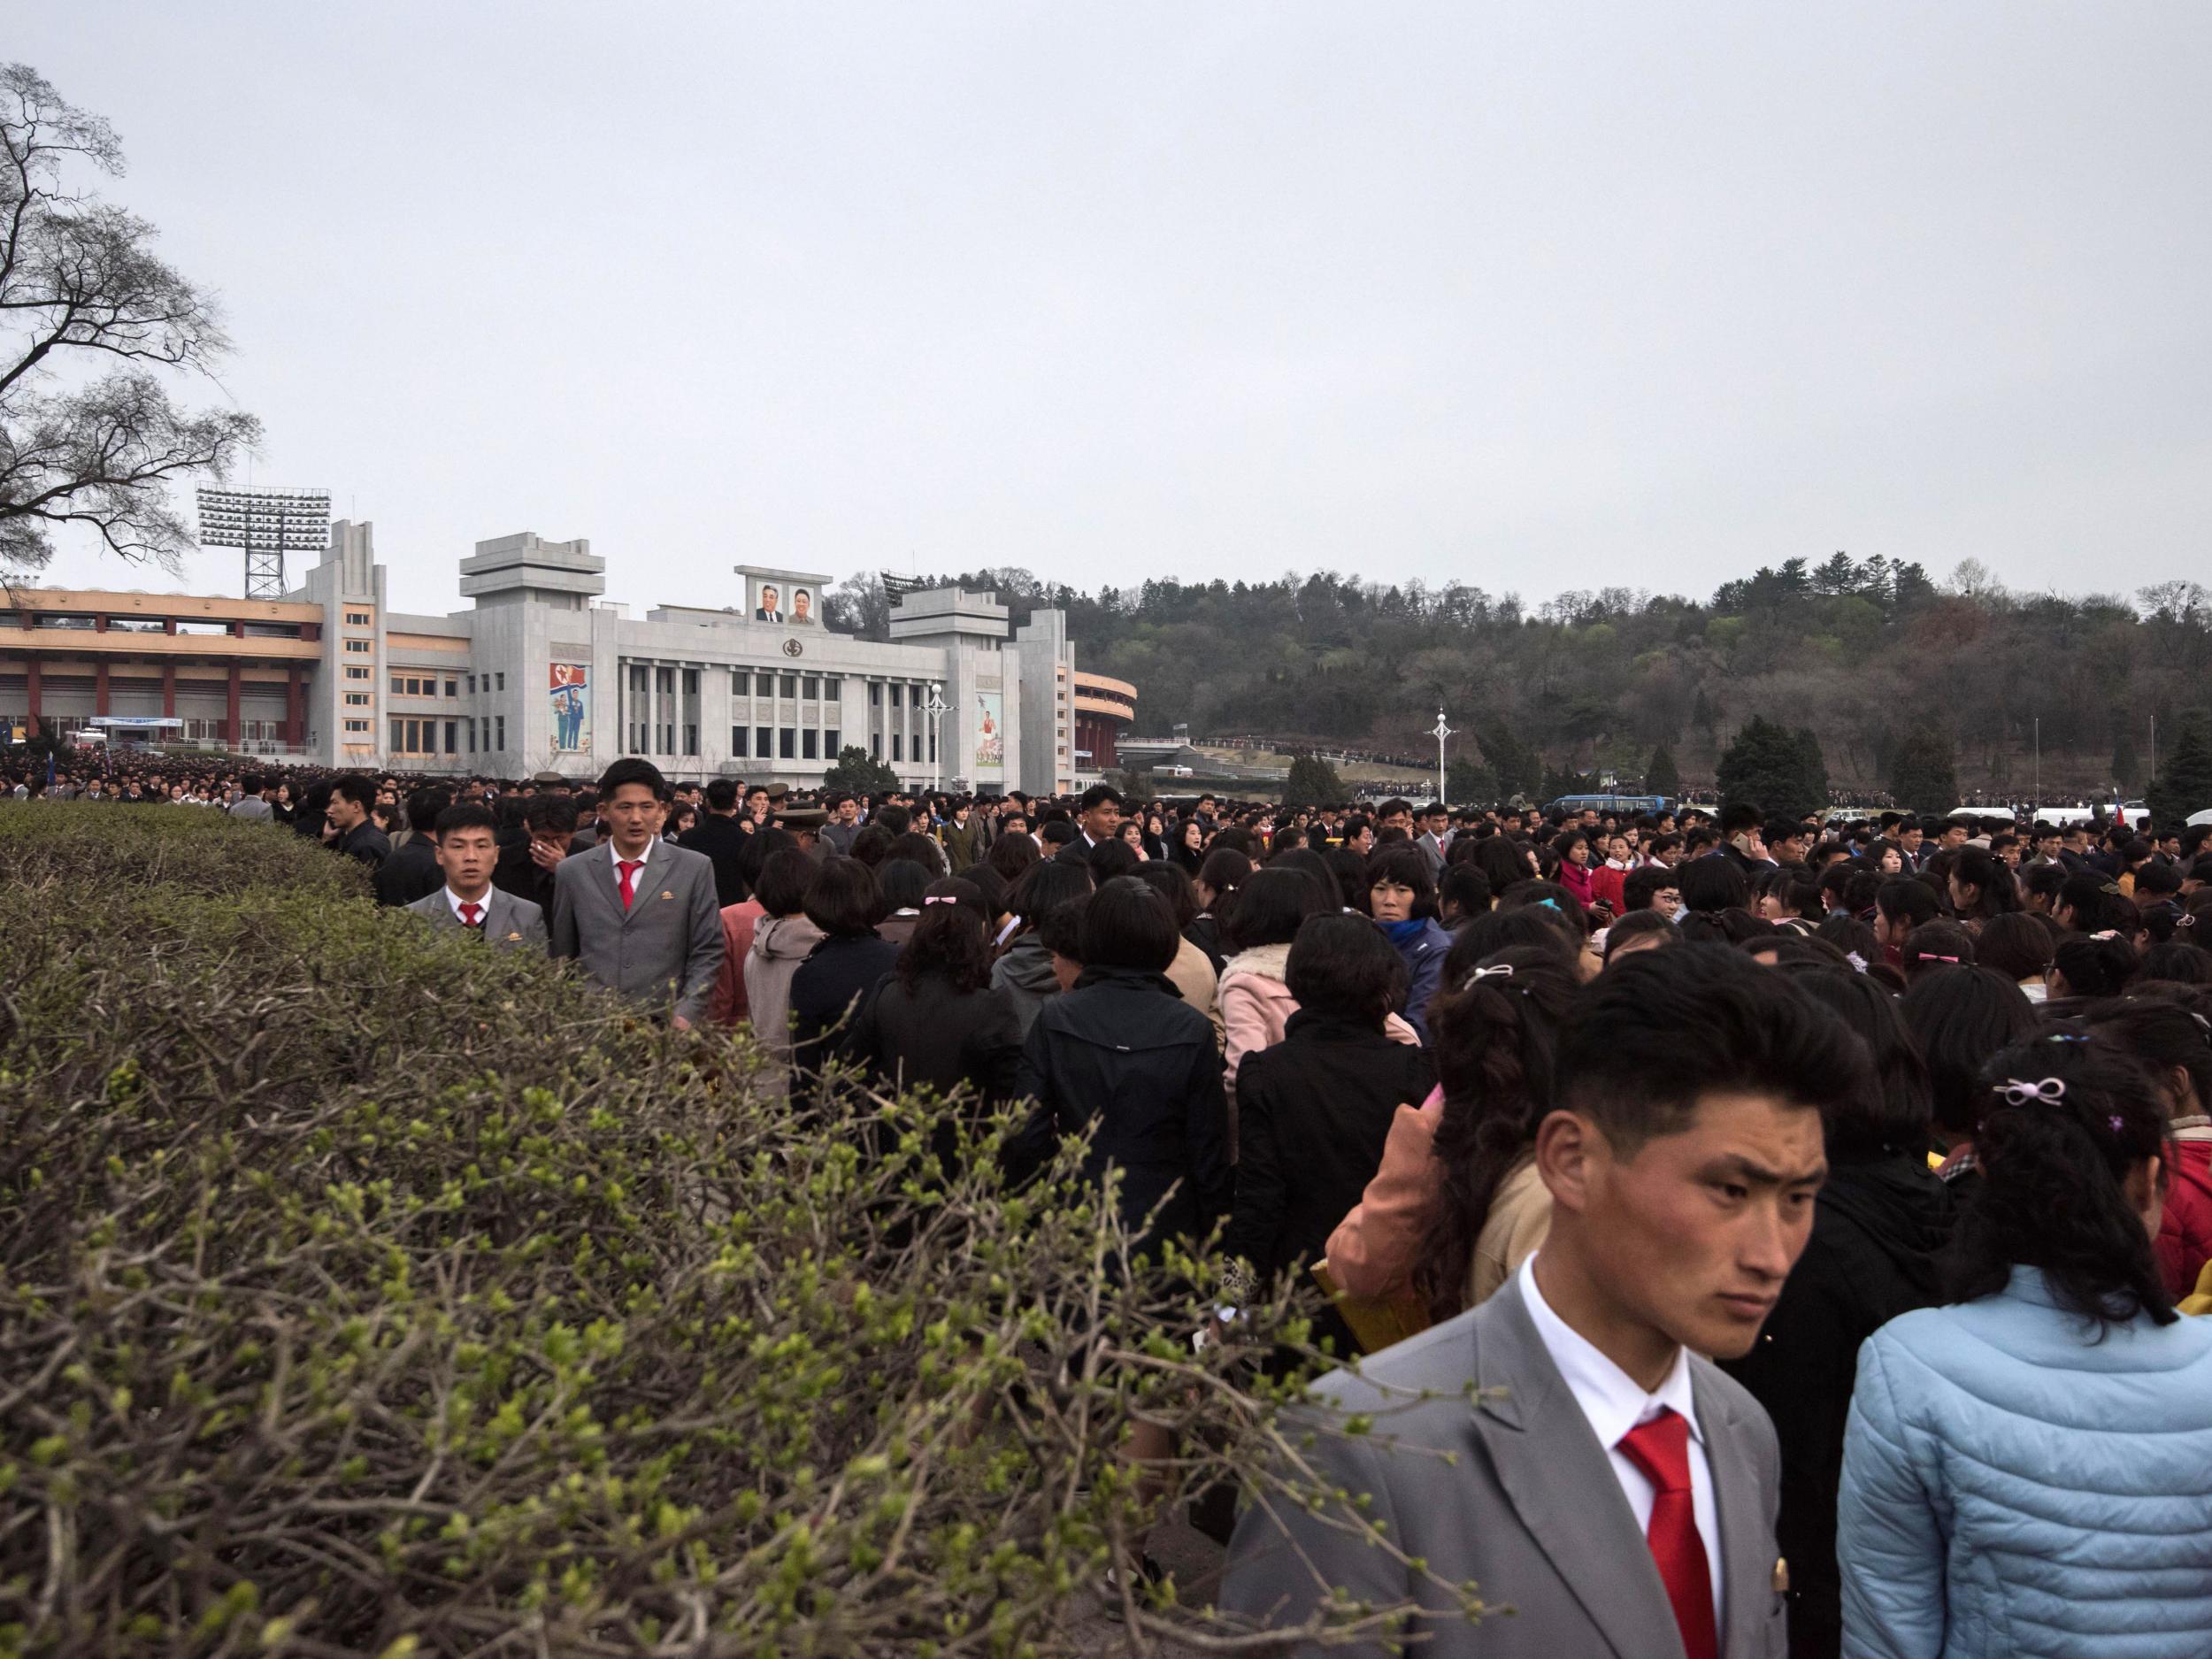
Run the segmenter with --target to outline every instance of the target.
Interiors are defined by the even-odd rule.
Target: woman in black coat
[[[1017,1095],[1023,1036],[1012,995],[992,987],[988,913],[979,887],[964,879],[949,878],[932,882],[922,897],[917,926],[895,967],[861,1007],[847,1051],[888,1091],[927,1090],[942,1098],[965,1087],[974,1097],[970,1109],[979,1118]],[[932,1139],[943,1170],[952,1171],[958,1150],[956,1125],[941,1120]]]
[[[1435,1084],[1430,1051],[1386,1034],[1385,1021],[1403,998],[1407,975],[1396,951],[1364,917],[1338,913],[1310,916],[1300,927],[1285,967],[1285,984],[1298,1003],[1279,1042],[1243,1056],[1237,1080],[1240,1127],[1233,1206],[1222,1248],[1248,1263],[1264,1279],[1302,1270],[1325,1255],[1328,1235],[1358,1203],[1379,1167],[1397,1107],[1423,1102]],[[1357,1351],[1351,1332],[1333,1308],[1318,1317],[1315,1334],[1333,1339],[1339,1355]]]
[[[1017,1178],[1048,1162],[1057,1137],[1094,1128],[1083,1173],[1102,1187],[1109,1163],[1123,1171],[1118,1199],[1120,1217],[1142,1249],[1156,1233],[1197,1240],[1227,1208],[1232,1188],[1222,1060],[1210,1020],[1181,999],[1164,972],[1178,953],[1179,937],[1166,899],[1142,881],[1124,876],[1107,882],[1086,902],[1079,933],[1082,972],[1071,990],[1042,1003],[1021,1056],[1019,1091],[1039,1103],[1007,1155]]]
[[[845,856],[825,859],[803,903],[805,915],[826,935],[792,977],[790,996],[794,1064],[803,1071],[817,1068],[832,1057],[849,1053],[858,1005],[895,964],[901,949],[875,933],[881,907],[875,876],[866,864]]]

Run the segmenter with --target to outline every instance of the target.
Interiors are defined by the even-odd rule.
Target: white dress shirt
[[[480,910],[476,923],[480,926],[488,918],[491,889],[488,887],[482,896],[473,901],[465,900],[448,884],[442,891],[456,918],[465,925],[468,925],[468,918],[463,914],[462,908],[465,903],[473,903]]]
[[[1569,1326],[1543,1300],[1533,1269],[1540,1250],[1525,1260],[1517,1272],[1521,1294],[1540,1338],[1608,1456],[1640,1532],[1647,1535],[1656,1488],[1618,1443],[1631,1430],[1671,1408],[1689,1425],[1688,1455],[1695,1524],[1704,1548],[1715,1605],[1716,1631],[1725,1632],[1720,1546],[1716,1499],[1704,1437],[1696,1410],[1686,1350],[1678,1350],[1676,1362],[1657,1389],[1648,1393],[1586,1339]]]

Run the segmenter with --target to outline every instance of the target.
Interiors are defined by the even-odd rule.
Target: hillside
[[[1317,743],[1422,757],[1440,702],[1493,771],[1509,780],[1607,769],[1640,778],[1655,748],[1667,747],[1688,785],[1711,780],[1719,748],[1754,715],[1815,733],[1837,789],[1878,790],[1898,744],[1930,726],[1952,739],[1961,787],[2004,793],[2031,787],[2039,723],[2045,795],[2143,787],[2150,772],[2152,725],[2170,734],[2185,712],[2212,705],[2212,594],[2194,583],[2172,582],[2127,595],[2013,594],[1970,559],[1939,585],[1917,565],[1838,554],[1821,564],[1794,558],[1728,583],[1703,602],[1617,588],[1565,593],[1539,607],[1469,586],[1381,585],[1326,572],[1256,584],[1157,582],[1085,595],[1010,568],[947,576],[1000,594],[1020,614],[1046,604],[1066,610],[1081,664],[1136,683],[1146,733],[1188,721],[1194,735],[1261,735],[1276,749]],[[830,598],[833,626],[878,634],[889,611],[873,575],[844,583]]]

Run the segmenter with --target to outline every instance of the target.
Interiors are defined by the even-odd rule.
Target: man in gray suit
[[[265,781],[260,776],[250,775],[241,780],[239,798],[228,805],[227,810],[232,818],[251,821],[270,821],[273,817],[272,809],[263,795]]]
[[[725,950],[713,863],[707,856],[659,840],[671,794],[658,768],[638,757],[624,757],[611,764],[598,782],[598,806],[608,835],[596,846],[561,860],[555,875],[550,932],[552,956],[579,959],[588,978],[657,1010],[667,1010],[679,1030],[703,1019]]]
[[[1507,1286],[1479,1307],[1318,1383],[1287,1436],[1292,1479],[1369,1500],[1364,1518],[1332,1502],[1317,1513],[1263,1490],[1240,1521],[1219,1603],[1273,1628],[1299,1626],[1322,1614],[1328,1585],[1375,1609],[1406,1608],[1431,1659],[1781,1659],[1788,1571],[1774,1546],[1780,1461],[1771,1423],[1752,1397],[1705,1358],[1747,1352],[1807,1239],[1824,1167],[1821,1110],[1872,1086],[1865,1048],[1839,1019],[1775,972],[1720,949],[1694,946],[1629,958],[1586,989],[1559,1037],[1551,1110],[1535,1140],[1536,1165],[1553,1202],[1548,1240]],[[1465,1617],[1458,1587],[1471,1582],[1491,1612],[1478,1624]],[[1382,1639],[1334,1653],[1381,1655]]]
[[[549,937],[540,906],[493,887],[491,879],[498,859],[495,819],[488,808],[467,803],[446,806],[434,818],[436,860],[445,877],[440,889],[403,907],[411,913],[427,918],[434,932],[463,930],[473,933],[488,944],[546,950]]]

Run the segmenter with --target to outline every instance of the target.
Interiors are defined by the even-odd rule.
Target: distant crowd
[[[1003,1179],[1024,1183],[1077,1131],[1141,1251],[1211,1244],[1240,1285],[1310,1274],[1331,1294],[1316,1329],[1358,1365],[1314,1386],[1293,1458],[1344,1499],[1308,1510],[1250,1501],[1234,1523],[1218,1603],[1262,1623],[1302,1621],[1337,1602],[1418,1606],[1426,1653],[1470,1655],[2187,1655],[2212,1653],[2212,827],[1884,814],[1840,821],[1741,804],[1638,815],[1390,802],[1294,810],[1206,795],[1170,807],[1095,787],[1075,797],[793,794],[726,780],[674,787],[646,760],[619,759],[588,786],[166,768],[61,782],[49,795],[195,804],[284,826],[367,866],[378,900],[492,947],[543,950],[675,1025],[748,1027],[778,1092],[851,1074],[944,1101],[933,1149],[949,1166],[967,1114],[1018,1109]],[[1141,1471],[1174,1457],[1172,1435],[1142,1423],[1127,1449]],[[1516,1611],[1470,1625],[1453,1594],[1470,1581]],[[1160,1571],[1141,1554],[1115,1565],[1110,1592]]]

